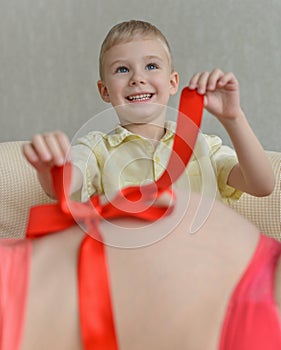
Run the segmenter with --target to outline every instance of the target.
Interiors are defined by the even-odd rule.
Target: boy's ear
[[[170,96],[175,95],[178,90],[179,82],[179,74],[177,72],[173,71],[170,76]]]
[[[109,93],[108,92],[107,88],[105,84],[102,80],[99,80],[97,83],[98,88],[100,95],[103,100],[104,101],[109,103],[110,101]]]

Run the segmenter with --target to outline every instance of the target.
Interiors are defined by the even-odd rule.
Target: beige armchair
[[[8,142],[0,143],[0,238],[7,238],[14,237],[23,238],[28,218],[29,208],[33,205],[41,203],[46,203],[51,201],[42,190],[38,182],[35,171],[26,161],[22,155],[21,148],[23,142]],[[244,194],[239,201],[230,203],[230,206],[258,226],[262,232],[281,241],[281,194],[280,190],[281,176],[281,153],[268,151],[267,153],[272,163],[276,179],[276,185],[274,191],[270,196],[263,198],[257,198]]]

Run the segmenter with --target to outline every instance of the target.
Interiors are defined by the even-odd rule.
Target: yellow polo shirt
[[[91,132],[78,140],[77,145],[73,146],[72,152],[74,165],[80,169],[84,177],[81,192],[74,194],[74,199],[85,201],[94,193],[105,194],[111,197],[118,189],[133,185],[138,185],[150,181],[155,181],[160,177],[166,166],[172,149],[176,125],[176,122],[166,121],[165,126],[166,132],[156,147],[147,139],[132,133],[118,124],[113,134],[107,134],[97,131]],[[183,188],[188,187],[191,191],[199,192],[207,186],[216,186],[216,197],[225,200],[230,198],[235,199],[240,198],[241,192],[227,185],[227,179],[230,171],[237,162],[236,154],[230,147],[222,145],[222,141],[218,136],[199,134],[193,155],[183,175],[177,180],[175,187]],[[210,180],[215,177],[215,182]]]

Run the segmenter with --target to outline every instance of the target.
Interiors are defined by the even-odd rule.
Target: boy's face
[[[159,105],[166,106],[170,96],[177,92],[178,84],[178,74],[175,72],[171,72],[171,65],[167,51],[162,42],[157,38],[149,38],[147,39],[136,39],[132,41],[115,45],[107,51],[104,56],[104,79],[98,82],[98,87],[103,100],[111,103],[113,107],[122,106],[117,111],[121,124],[135,122],[151,122],[156,121],[161,117],[157,114],[163,114],[163,107],[159,109]]]

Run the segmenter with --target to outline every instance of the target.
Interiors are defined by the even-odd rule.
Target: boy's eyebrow
[[[115,65],[121,63],[123,63],[127,60],[123,59],[118,59],[114,60],[112,63],[111,62],[109,66],[111,67]]]
[[[144,57],[147,59],[157,59],[162,61],[163,59],[163,57],[158,55],[149,55]]]
[[[163,57],[158,55],[149,55],[142,57],[147,60],[156,59],[160,61],[164,60],[163,59]],[[115,60],[110,64],[110,68],[111,67],[115,65],[121,63],[123,64],[130,60],[126,59],[119,58]]]

